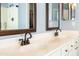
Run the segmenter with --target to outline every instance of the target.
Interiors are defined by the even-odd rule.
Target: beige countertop
[[[30,40],[31,44],[23,46],[19,46],[21,45],[16,41],[15,40],[15,44],[11,44],[9,43],[3,46],[6,46],[10,44],[12,46],[9,46],[5,48],[0,48],[0,55],[17,55],[22,56],[20,55],[31,56],[41,56],[46,55],[50,52],[61,46],[66,43],[73,39],[77,39],[75,38],[79,37],[79,32],[77,31],[63,31],[58,35],[60,36],[54,37],[52,33],[45,33],[40,35],[40,34],[34,37]],[[11,43],[12,43],[12,42],[11,41]]]

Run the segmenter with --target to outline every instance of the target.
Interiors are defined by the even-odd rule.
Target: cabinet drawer
[[[72,51],[75,47],[75,41],[73,40],[69,42],[69,51]]]
[[[73,48],[78,49],[79,47],[79,42],[77,38],[75,41],[75,45],[74,43],[75,47]]]
[[[61,51],[62,49],[61,54],[62,52],[62,56],[67,56],[69,53],[69,49],[68,44],[64,44],[66,45],[63,45]]]

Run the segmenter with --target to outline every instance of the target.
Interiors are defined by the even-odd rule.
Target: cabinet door
[[[76,56],[75,44],[75,40],[71,40],[69,43],[69,56]]]
[[[77,56],[79,56],[79,40],[78,38],[77,49]]]
[[[74,48],[76,52],[76,56],[79,56],[79,39],[76,39],[75,44],[75,48]]]
[[[61,56],[69,56],[69,44],[64,44],[66,45],[63,45],[61,54],[63,55]]]
[[[77,50],[73,49],[69,52],[69,56],[76,56],[76,51]]]
[[[79,56],[79,48],[76,47],[75,50],[75,56]]]

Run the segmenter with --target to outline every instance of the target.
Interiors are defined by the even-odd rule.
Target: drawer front
[[[73,50],[75,47],[75,41],[73,40],[69,42],[69,52]]]
[[[68,44],[67,44],[63,45],[63,46],[61,50],[63,50],[61,52],[63,57],[64,56],[68,56],[69,52],[69,49]]]
[[[75,44],[75,49],[78,49],[79,47],[79,40],[77,39],[76,38],[75,42],[74,46]]]

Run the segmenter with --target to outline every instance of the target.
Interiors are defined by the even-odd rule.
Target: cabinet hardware
[[[74,48],[77,49],[78,49],[78,47]]]
[[[78,41],[74,42],[77,43],[77,42]]]
[[[65,52],[68,52],[68,50],[65,50]]]
[[[73,47],[73,45],[70,46]]]

